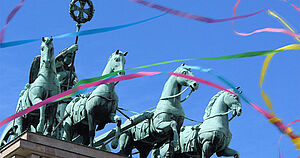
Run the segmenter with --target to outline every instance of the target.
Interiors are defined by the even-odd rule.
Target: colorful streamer
[[[99,28],[87,30],[77,32],[69,33],[64,34],[52,37],[54,39],[64,38],[68,37],[83,36],[88,35],[102,33],[117,30],[135,25],[149,21],[160,17],[166,15],[166,13],[150,18],[136,22],[123,25],[116,26],[110,27]],[[20,45],[37,41],[39,41],[42,39],[40,38],[36,39],[23,40],[8,42],[4,43],[0,43],[0,48],[4,48],[9,47]]]
[[[76,87],[72,89],[56,95],[49,98],[43,101],[13,115],[0,122],[0,127],[3,125],[16,118],[26,114],[44,105],[75,92],[79,90],[95,86],[102,84],[121,81],[136,78],[154,75],[162,73],[160,72],[139,72],[133,74],[115,77],[116,78],[111,78],[94,82]],[[265,111],[261,108],[252,103],[248,100],[242,95],[241,94],[232,92],[218,85],[202,79],[192,76],[185,75],[177,73],[169,72],[168,74],[177,76],[185,78],[209,85],[228,92],[235,95],[240,95],[243,100],[244,100],[269,119],[271,123],[272,123],[276,126],[284,133],[291,137],[294,144],[297,145],[297,150],[298,148],[300,139],[299,136],[295,135],[291,129],[286,127],[281,121],[280,119],[275,118],[275,116]],[[237,91],[233,85],[222,77],[220,75],[214,74],[215,75],[225,83],[235,90],[236,91]],[[205,72],[209,72],[211,71],[207,71]]]
[[[234,21],[232,21],[232,27],[234,32],[239,35],[244,36],[249,36],[257,33],[266,32],[272,32],[283,33],[287,34],[296,38],[300,38],[300,35],[295,33],[294,31],[284,30],[286,29],[274,28],[269,28],[259,29],[249,33],[245,33],[237,32],[234,28],[234,24],[233,26]],[[234,7],[233,12],[233,17],[235,17],[235,13],[238,6],[240,2],[240,0],[238,0]],[[270,15],[270,11],[272,13],[269,9],[268,11]]]
[[[215,23],[228,21],[232,20],[245,18],[248,17],[253,16],[260,13],[264,11],[266,9],[263,9],[257,12],[245,15],[228,18],[220,19],[214,19],[206,17],[196,15],[187,13],[185,12],[180,11],[168,8],[165,7],[157,4],[148,2],[143,0],[129,0],[140,4],[141,4],[148,7],[152,8],[178,16],[193,20],[209,23]]]
[[[2,29],[0,33],[0,45],[3,41],[5,32],[5,29],[7,25],[15,15],[18,11],[23,5],[24,4],[24,0],[23,0],[11,11],[6,20],[6,23]]]
[[[145,68],[154,66],[166,64],[170,63],[187,61],[196,60],[214,60],[233,59],[249,57],[252,57],[266,55],[272,54],[287,50],[300,50],[300,44],[290,44],[292,45],[288,45],[275,50],[260,51],[256,51],[243,53],[225,56],[216,57],[208,58],[193,58],[174,60],[161,62],[137,67],[125,69],[108,74],[107,74],[103,76],[87,79],[80,80],[74,87],[76,87],[82,84],[85,84],[93,82],[104,79],[113,75],[115,75],[121,72],[129,70]]]
[[[270,10],[268,10],[269,15],[270,15],[278,19],[279,19],[280,22],[285,26],[293,33],[295,34],[295,31],[291,28],[293,27],[291,27],[286,23],[288,22],[286,22],[281,18],[279,18],[281,17]],[[300,37],[300,36],[299,36],[295,36],[296,39],[299,43],[300,41],[299,37]]]
[[[207,72],[216,77],[224,83],[235,91],[235,95],[239,95],[243,100],[249,104],[259,112],[262,114],[273,124],[283,133],[284,133],[290,137],[298,150],[300,149],[300,139],[299,135],[295,134],[292,130],[292,129],[288,127],[286,127],[290,125],[289,123],[287,126],[282,123],[281,119],[277,118],[273,113],[269,113],[264,110],[260,107],[250,102],[244,95],[240,94],[238,90],[236,88],[236,86],[235,86],[223,77],[221,75],[214,73],[208,69],[204,69],[200,67],[194,66],[185,66],[190,68],[199,70],[203,72]],[[292,122],[293,123],[297,122],[297,120]],[[191,79],[193,80],[192,77]],[[207,71],[208,70],[210,71]]]
[[[294,5],[290,3],[296,10],[300,12],[300,8],[299,8]]]
[[[275,54],[270,54],[272,55],[269,55],[266,57],[264,62],[263,65],[260,77],[260,83],[261,93],[264,100],[267,105],[271,111],[271,114],[275,113],[273,111],[271,102],[269,98],[265,92],[263,90],[263,88],[262,88],[265,75],[267,69],[270,61]],[[293,47],[296,45],[292,46],[288,45],[290,46],[286,46],[278,49],[276,50],[279,51],[287,48],[284,47]]]
[[[297,11],[300,11],[300,8],[299,8],[293,4],[289,2],[286,1],[288,0],[282,0],[288,3],[294,7]]]
[[[280,147],[281,140],[282,138],[282,134],[281,134],[278,142],[278,146],[279,158],[281,158]],[[294,141],[296,142],[295,145],[296,145],[298,150],[300,150],[300,139],[298,138],[299,139]],[[286,125],[289,126],[297,122],[300,122],[300,119],[296,119],[298,120],[293,121]],[[300,158],[300,156],[298,157]]]
[[[136,73],[122,76],[114,77],[116,78],[111,78],[94,82],[87,84],[78,86],[78,87],[68,90],[46,99],[34,105],[15,114],[11,116],[0,122],[0,127],[9,122],[32,111],[41,107],[58,99],[66,96],[76,92],[77,91],[87,88],[92,87],[103,84],[115,82],[137,78],[145,76],[149,76],[158,74],[161,72],[140,72]]]
[[[298,138],[294,140],[295,144],[297,145],[297,149],[300,150],[300,139]],[[300,119],[296,119],[298,120],[293,121],[286,125],[289,126],[297,122],[300,122]],[[282,136],[281,134],[279,141],[279,147],[280,145],[280,141],[282,137]],[[279,156],[280,154],[280,149],[279,151]],[[299,134],[298,133],[298,135],[299,135]]]
[[[271,110],[271,114],[273,114],[273,111],[271,102],[269,98],[266,93],[265,94],[262,87],[263,83],[264,77],[270,61],[271,61],[272,57],[276,54],[270,54],[272,55],[268,55],[265,60],[263,64],[263,65],[260,78],[260,83],[261,93],[264,100],[267,105],[270,109]],[[281,22],[290,30],[294,33],[294,30],[281,18],[273,12],[269,10],[268,9],[269,14],[279,19],[280,21]],[[299,42],[300,40],[298,37],[295,37]],[[280,50],[283,48],[280,48],[276,50]]]
[[[52,102],[76,92],[80,90],[108,83],[116,82],[138,78],[146,76],[150,76],[162,73],[165,73],[163,72],[140,72],[136,73],[107,79],[103,80],[101,80],[79,86],[53,96],[42,101],[34,105],[15,114],[11,116],[0,122],[0,127],[7,123],[36,109],[40,108],[40,107]],[[168,74],[186,78],[197,81],[198,82],[209,85],[228,92],[234,94],[234,93],[218,85],[213,83],[196,77],[175,73],[170,72],[166,74]]]
[[[292,130],[282,123],[281,119],[277,118],[274,114],[270,113],[267,112],[260,107],[256,105],[255,104],[250,102],[244,95],[240,94],[233,84],[226,80],[221,76],[216,74],[213,75],[215,75],[221,80],[235,91],[243,100],[249,104],[259,112],[262,114],[273,124],[283,133],[289,136],[292,140],[298,151],[300,148],[300,137],[293,132]]]

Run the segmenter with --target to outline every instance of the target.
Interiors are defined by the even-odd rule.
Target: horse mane
[[[217,97],[219,97],[226,91],[219,91],[217,94],[212,97],[207,106],[205,110],[205,115],[204,113],[203,119],[204,119],[210,116],[211,111],[212,107],[217,99],[219,98]]]
[[[228,93],[228,95],[233,95],[233,97],[239,97],[234,95],[230,93],[229,93],[226,91],[223,90],[217,93],[217,94],[213,96],[208,104],[208,105],[205,110],[205,115],[204,113],[203,119],[204,119],[210,116],[212,107],[213,106],[215,102],[218,98],[219,97],[223,94],[226,93]],[[229,91],[233,91],[233,89],[228,89]]]

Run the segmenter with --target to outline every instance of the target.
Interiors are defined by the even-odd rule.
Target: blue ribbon
[[[128,24],[121,25],[117,26],[100,28],[87,30],[77,32],[69,33],[64,34],[52,37],[54,39],[65,38],[67,37],[82,36],[94,34],[107,32],[116,30],[139,24],[142,23],[158,18],[167,14],[168,13],[166,13],[150,18],[136,22]],[[36,39],[23,40],[8,42],[4,43],[0,43],[0,48],[4,48],[9,47],[20,45],[37,41],[41,40],[41,38]]]
[[[204,68],[197,66],[190,66],[186,65],[182,67],[189,68],[202,71],[203,72],[205,72],[210,74],[217,78],[228,86],[234,90],[236,94],[240,96],[246,103],[250,104],[249,98],[248,100],[244,95],[240,94],[238,90],[235,88],[237,87],[233,85],[235,84],[233,84],[220,75],[213,72],[212,72],[210,68]]]

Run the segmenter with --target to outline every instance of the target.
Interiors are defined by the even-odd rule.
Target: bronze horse
[[[178,132],[182,125],[185,116],[184,111],[181,105],[181,90],[183,86],[191,87],[191,91],[198,89],[198,83],[194,81],[185,78],[174,76],[170,76],[165,85],[160,99],[154,111],[154,116],[150,120],[146,120],[138,124],[127,131],[121,135],[120,140],[120,154],[128,156],[130,155],[133,148],[135,147],[139,152],[141,158],[146,158],[153,147],[158,147],[167,141],[173,146],[179,148],[179,139]],[[193,76],[193,74],[189,68],[185,68],[183,65],[179,67],[173,72],[177,73]]]

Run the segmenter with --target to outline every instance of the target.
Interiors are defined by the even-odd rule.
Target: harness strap
[[[184,90],[179,93],[172,96],[161,98],[159,99],[162,100],[171,99],[179,96],[185,92],[189,87],[186,87]]]
[[[223,116],[228,114],[234,110],[230,110],[224,113],[219,113],[209,117],[205,118],[204,121],[217,116]],[[230,119],[231,120],[232,120],[234,116]]]

